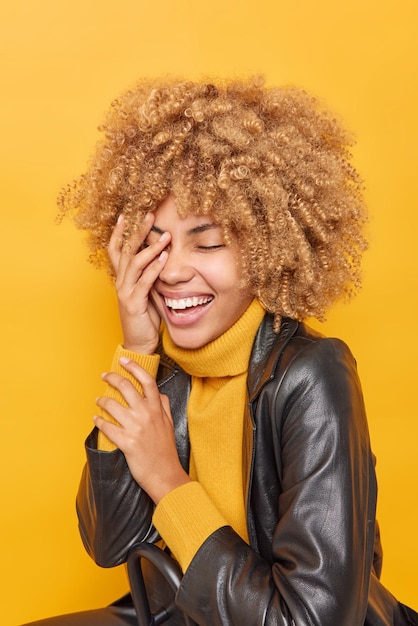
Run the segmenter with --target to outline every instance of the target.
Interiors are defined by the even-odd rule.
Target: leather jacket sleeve
[[[258,415],[255,437],[256,447],[260,445],[260,437],[264,437],[263,450],[264,477],[255,484],[251,504],[259,509],[265,501],[264,516],[276,482],[280,483],[280,494],[275,504],[276,526],[271,528],[270,554],[264,549],[262,554],[242,541],[231,528],[225,527],[212,534],[200,548],[189,566],[177,595],[177,604],[199,624],[224,625],[228,624],[322,626],[359,626],[364,624],[374,544],[376,487],[374,469],[362,396],[354,360],[345,344],[337,340],[304,341],[299,338],[287,350],[275,374],[254,402],[253,413]],[[264,517],[264,527],[269,521]]]
[[[130,547],[140,541],[156,541],[157,533],[152,524],[153,502],[132,478],[123,453],[119,449],[109,452],[97,450],[97,429],[94,429],[86,441],[87,462],[84,468],[77,497],[77,511],[81,538],[87,551],[97,564],[103,567],[111,567],[125,562]]]

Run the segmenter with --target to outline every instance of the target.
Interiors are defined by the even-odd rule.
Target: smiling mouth
[[[200,307],[203,307],[213,301],[213,296],[200,297],[194,296],[192,297],[178,299],[168,298],[164,298],[164,302],[167,307],[173,314],[178,315],[183,315],[195,310]]]

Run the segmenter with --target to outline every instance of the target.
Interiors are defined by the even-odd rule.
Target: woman
[[[139,542],[158,542],[181,567],[182,579],[175,598],[176,608],[168,623],[183,624],[187,618],[204,625],[242,624],[344,626],[417,624],[415,612],[402,605],[380,584],[381,552],[376,521],[376,480],[361,390],[353,357],[342,341],[320,337],[302,322],[309,317],[321,318],[335,299],[353,294],[359,285],[360,257],[366,246],[362,231],[366,220],[359,177],[350,163],[349,138],[334,119],[300,89],[265,88],[261,81],[208,83],[144,81],[115,102],[102,129],[105,135],[86,174],[61,194],[62,212],[76,209],[76,224],[89,232],[93,259],[109,265],[117,290],[123,337],[109,372],[103,375],[108,391],[96,401],[101,410],[86,444],[87,460],[77,500],[81,536],[90,555],[104,568],[125,562],[132,547]],[[108,608],[43,621],[48,624],[137,624],[129,595]],[[152,608],[166,602],[166,586],[152,566],[144,572]]]

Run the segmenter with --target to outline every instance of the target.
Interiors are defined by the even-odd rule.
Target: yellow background
[[[140,76],[167,73],[190,76],[264,73],[269,83],[295,83],[322,97],[358,136],[355,161],[367,182],[367,196],[372,218],[370,228],[371,247],[364,261],[364,290],[350,306],[338,306],[322,329],[345,339],[356,356],[364,388],[380,486],[379,513],[385,551],[383,580],[402,601],[418,606],[417,484],[418,468],[418,440],[416,357],[418,345],[417,314],[417,68],[416,31],[418,12],[416,0],[256,0],[211,0],[205,3],[194,0],[8,0],[0,10],[1,113],[1,349],[1,552],[1,622],[9,626],[63,612],[102,606],[126,590],[124,569],[100,570],[85,553],[78,536],[74,500],[83,461],[83,439],[90,429],[95,397],[101,390],[100,373],[107,368],[119,334],[114,297],[106,276],[86,264],[87,251],[82,236],[69,222],[55,226],[55,198],[60,186],[81,172],[97,137],[96,128],[111,100]]]

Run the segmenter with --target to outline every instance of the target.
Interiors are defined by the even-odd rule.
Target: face
[[[220,336],[236,322],[249,305],[253,297],[248,289],[239,288],[241,276],[238,265],[237,247],[235,241],[230,245],[225,245],[220,227],[207,216],[190,214],[181,219],[177,213],[174,197],[169,195],[155,212],[155,221],[146,241],[150,243],[159,238],[163,232],[170,232],[171,240],[167,248],[168,256],[166,263],[151,291],[151,297],[174,343],[180,347],[190,349],[200,348]]]

